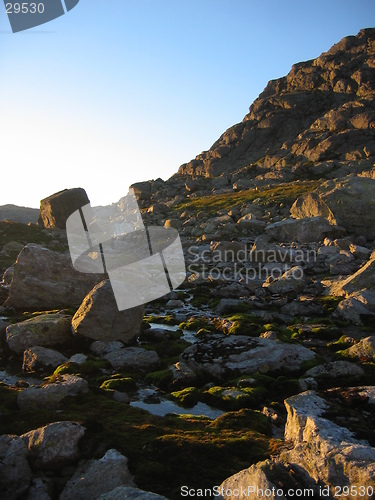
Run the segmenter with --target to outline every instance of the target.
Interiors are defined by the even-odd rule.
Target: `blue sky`
[[[40,199],[64,188],[85,187],[92,205],[109,204],[126,194],[131,183],[158,177],[166,179],[176,172],[179,166],[210,147],[227,128],[242,120],[250,105],[270,80],[286,75],[294,63],[316,57],[347,35],[355,35],[361,28],[375,26],[375,0],[282,1],[278,0],[80,0],[79,4],[67,14],[47,24],[16,34],[11,32],[4,6],[0,5],[0,146],[1,184],[0,205],[11,203],[38,208]]]

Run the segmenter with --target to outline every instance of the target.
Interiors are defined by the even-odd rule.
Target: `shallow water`
[[[155,388],[151,387],[145,387],[138,390],[136,397],[136,400],[130,402],[130,406],[131,406],[143,409],[154,415],[160,416],[164,416],[171,413],[174,414],[184,415],[188,414],[205,416],[209,418],[214,419],[226,412],[211,407],[203,403],[199,402],[192,408],[182,408],[172,401],[163,398]],[[148,403],[147,399],[151,400]]]
[[[220,410],[212,408],[205,404],[200,402],[192,408],[186,409],[179,406],[171,401],[167,400],[163,400],[159,403],[146,403],[143,401],[133,401],[129,404],[131,406],[143,409],[149,412],[154,415],[163,416],[170,413],[177,414],[185,414],[200,415],[205,416],[209,418],[214,419],[226,412]]]

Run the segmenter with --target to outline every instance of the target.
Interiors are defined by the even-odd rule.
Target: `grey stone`
[[[2,435],[0,438],[0,491],[1,497],[7,500],[18,500],[27,490],[31,482],[32,474],[27,459],[27,448],[22,439],[14,435]]]
[[[63,465],[73,462],[80,457],[80,453],[78,444],[85,432],[85,428],[75,422],[65,421],[52,423],[40,428],[28,432],[22,435],[21,438],[27,446],[29,460],[37,469],[44,469],[59,468]]]
[[[328,376],[334,379],[335,378],[342,377],[359,378],[365,375],[364,370],[359,366],[354,363],[349,362],[345,361],[336,361],[332,362],[326,363],[317,366],[310,369],[305,372],[304,377],[311,377],[315,378],[321,376]]]
[[[35,346],[25,350],[23,356],[23,363],[22,370],[27,372],[31,372],[36,371],[40,368],[45,369],[43,368],[53,369],[66,362],[67,358],[65,356],[54,350],[39,346]]]
[[[72,339],[71,328],[71,317],[64,314],[56,313],[54,314],[42,314],[29,319],[22,322],[9,325],[6,330],[6,340],[10,349],[20,354],[27,349],[36,346],[51,346],[64,344]]]
[[[180,356],[180,365],[185,366],[196,374],[202,372],[220,378],[228,371],[239,371],[243,374],[251,374],[257,372],[266,373],[283,369],[290,371],[298,370],[303,362],[315,359],[315,353],[308,349],[296,344],[285,343],[265,338],[255,338],[232,335],[228,337],[212,334],[209,340],[199,341],[186,349]]]
[[[109,362],[115,370],[126,369],[137,369],[143,371],[152,371],[152,369],[157,367],[160,363],[159,357],[155,351],[150,351],[142,348],[134,347],[129,347],[109,352],[103,357],[109,361]]]
[[[344,353],[351,357],[355,358],[359,358],[363,360],[375,361],[375,336],[370,336],[365,338],[360,340],[360,341],[344,351]]]
[[[68,396],[77,396],[78,394],[88,392],[88,382],[80,377],[68,374],[64,374],[55,382],[39,387],[33,387],[22,390],[18,395],[17,400],[18,407],[22,410],[27,410],[45,407],[49,409],[56,409],[61,407],[63,399]]]
[[[14,266],[13,278],[11,283],[9,296],[4,305],[18,309],[53,309],[79,306],[85,296],[103,276],[81,273],[74,269],[69,255],[55,252],[36,244],[29,243],[21,251]]]
[[[104,280],[93,288],[84,299],[81,305],[75,314],[72,320],[72,328],[75,333],[95,340],[108,341],[121,341],[125,343],[129,343],[133,341],[139,333],[144,313],[144,306],[142,305],[119,312],[110,281]]]
[[[95,460],[90,460],[78,468],[73,477],[69,480],[61,494],[58,500],[77,500],[98,499],[101,495],[109,493],[119,486],[135,486],[127,466],[128,459],[114,449],[110,449],[101,459]]]
[[[300,243],[307,243],[323,241],[325,237],[332,236],[332,237],[341,235],[346,232],[338,226],[331,225],[328,220],[321,217],[312,217],[314,218],[292,219],[288,219],[268,225],[266,228],[266,234],[271,236],[279,242],[289,242],[296,241]]]

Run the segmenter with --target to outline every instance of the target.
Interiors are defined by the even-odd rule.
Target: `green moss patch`
[[[123,378],[113,378],[106,380],[101,384],[100,388],[104,390],[110,391],[114,391],[114,390],[122,392],[132,392],[137,389],[137,385],[133,378],[129,377],[125,377]]]

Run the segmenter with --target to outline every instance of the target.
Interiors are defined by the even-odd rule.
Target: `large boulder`
[[[231,336],[212,335],[208,341],[199,341],[186,349],[180,356],[180,361],[195,373],[205,373],[211,376],[221,378],[229,372],[239,371],[243,374],[252,374],[256,372],[266,373],[281,370],[291,371],[300,369],[302,364],[315,358],[315,353],[305,347],[298,345],[265,338],[254,338],[243,336],[229,335]]]
[[[36,346],[48,346],[65,344],[72,338],[71,329],[71,317],[64,314],[57,313],[53,314],[42,314],[24,321],[11,325],[6,328],[6,340],[10,349],[20,354],[28,348]]]
[[[327,237],[333,237],[333,238],[342,236],[345,232],[340,226],[331,225],[329,221],[322,217],[307,217],[302,219],[288,219],[268,225],[266,228],[266,234],[271,236],[276,240],[280,242],[292,242],[307,243],[323,241]]]
[[[88,392],[88,382],[80,377],[68,374],[64,374],[55,382],[39,387],[33,387],[22,390],[18,395],[17,400],[18,407],[22,410],[31,410],[39,408],[56,409],[60,407],[64,398],[68,396],[77,396],[78,394]]]
[[[29,486],[32,476],[27,459],[28,448],[20,437],[12,435],[2,435],[0,438],[0,497],[7,500],[17,500],[26,492]]]
[[[28,457],[33,466],[39,469],[44,469],[59,468],[63,465],[70,463],[78,459],[80,455],[78,444],[85,432],[85,428],[75,422],[65,421],[52,423],[40,428],[33,430],[21,435],[21,438],[27,446],[28,452]]]
[[[93,339],[107,342],[112,341],[121,341],[125,343],[129,343],[133,341],[139,333],[144,314],[144,306],[142,305],[121,311],[118,310],[111,284],[109,280],[104,280],[93,288],[87,295],[72,319],[72,326],[74,333]]]
[[[308,217],[312,215],[325,217],[330,221],[344,227],[348,232],[364,236],[369,240],[375,238],[375,199],[373,195],[375,188],[375,179],[355,176],[340,180],[333,180],[323,183],[316,193],[312,193],[304,195],[297,199],[292,207],[291,212],[292,216],[297,218]]]
[[[295,201],[291,208],[290,213],[292,217],[296,219],[300,219],[308,217],[323,217],[327,219],[330,223],[336,224],[336,220],[333,214],[329,208],[326,204],[321,198],[318,193],[312,192],[301,196]]]
[[[91,288],[102,279],[102,275],[80,273],[74,269],[69,255],[55,252],[36,244],[27,244],[20,253],[14,266],[13,277],[10,287],[10,294],[4,305],[18,309],[52,309],[70,307],[78,307]]]
[[[135,486],[127,465],[128,459],[116,450],[110,449],[101,459],[95,460],[90,460],[79,467],[67,484],[61,494],[58,500],[86,500],[89,498],[96,499],[120,486]]]
[[[90,202],[84,189],[80,188],[74,188],[72,189],[65,189],[50,196],[40,201],[40,206],[39,215],[37,223],[40,227],[66,229],[66,220],[76,210],[90,203]]]

